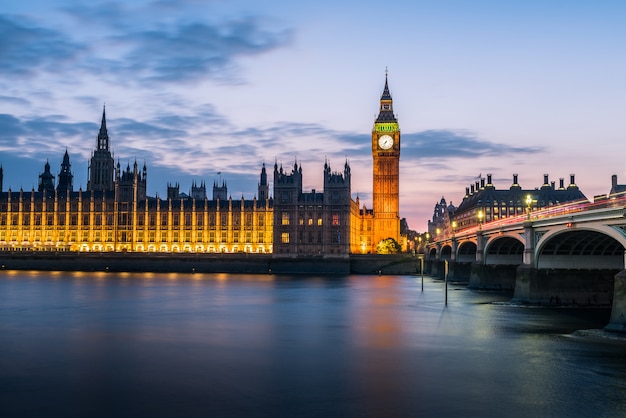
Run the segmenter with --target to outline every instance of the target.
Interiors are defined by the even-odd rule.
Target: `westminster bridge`
[[[584,202],[574,202],[534,211],[521,216],[511,217],[477,225],[458,231],[451,227],[448,233],[433,237],[431,242],[426,243],[425,268],[431,275],[453,281],[469,281],[469,288],[494,290],[498,289],[514,291],[513,302],[553,305],[567,304],[576,305],[612,305],[611,321],[606,330],[626,332],[626,198],[600,200],[594,203]]]

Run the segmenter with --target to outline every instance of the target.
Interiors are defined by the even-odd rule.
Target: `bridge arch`
[[[491,238],[486,244],[484,251],[484,263],[491,265],[519,265],[523,264],[523,257],[525,245],[523,238],[516,234],[514,235],[497,235]]]
[[[539,238],[536,245],[535,260],[537,268],[594,269],[608,269],[623,270],[625,266],[626,237],[614,228],[606,225],[594,227],[582,227],[573,229],[566,226],[559,228],[554,228]]]
[[[471,240],[467,240],[459,243],[457,250],[456,259],[457,262],[476,262],[477,243]]]
[[[431,247],[428,253],[428,257],[429,259],[434,260],[437,258],[437,248],[435,247]]]
[[[440,259],[442,260],[446,260],[451,261],[452,249],[451,245],[445,244],[447,245],[442,246],[440,254]]]

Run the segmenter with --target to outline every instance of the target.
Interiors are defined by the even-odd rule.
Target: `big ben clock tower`
[[[386,75],[384,89],[380,99],[380,107],[378,116],[375,121],[372,132],[373,180],[373,195],[374,235],[373,246],[382,240],[386,238],[392,238],[400,242],[399,191],[400,129],[396,118],[393,112],[392,98],[390,94]]]

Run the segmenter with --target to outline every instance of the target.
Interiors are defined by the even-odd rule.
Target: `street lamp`
[[[457,227],[457,223],[456,221],[452,221],[451,225],[452,227],[453,237],[455,236],[455,232]]]
[[[530,220],[531,207],[532,203],[532,198],[530,194],[529,193],[526,197],[527,213],[527,220]]]
[[[484,214],[482,210],[479,210],[477,214],[478,222],[479,226],[479,230],[483,229],[482,228],[482,225]]]

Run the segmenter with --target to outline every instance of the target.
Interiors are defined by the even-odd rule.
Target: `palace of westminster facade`
[[[400,129],[392,108],[392,100],[386,79],[380,102],[380,109],[372,130],[373,180],[373,208],[360,207],[359,199],[353,200],[351,194],[351,170],[347,161],[340,172],[332,171],[328,163],[324,164],[324,192],[302,192],[302,167],[296,163],[287,170],[275,163],[273,175],[273,197],[271,196],[265,164],[261,169],[256,196],[251,200],[229,198],[225,183],[213,185],[213,196],[208,198],[205,184],[193,184],[189,195],[179,193],[178,185],[168,185],[167,200],[146,195],[147,169],[145,165],[140,169],[136,163],[123,169],[115,163],[111,153],[104,109],[96,146],[90,161],[87,189],[74,191],[69,153],[65,152],[56,184],[48,162],[39,178],[38,190],[2,190],[2,168],[0,168],[0,250],[86,251],[175,252],[219,253],[223,252],[270,253],[288,256],[343,256],[353,253],[375,253],[377,244],[383,239],[392,238],[401,243],[405,240],[400,236],[399,188]]]

